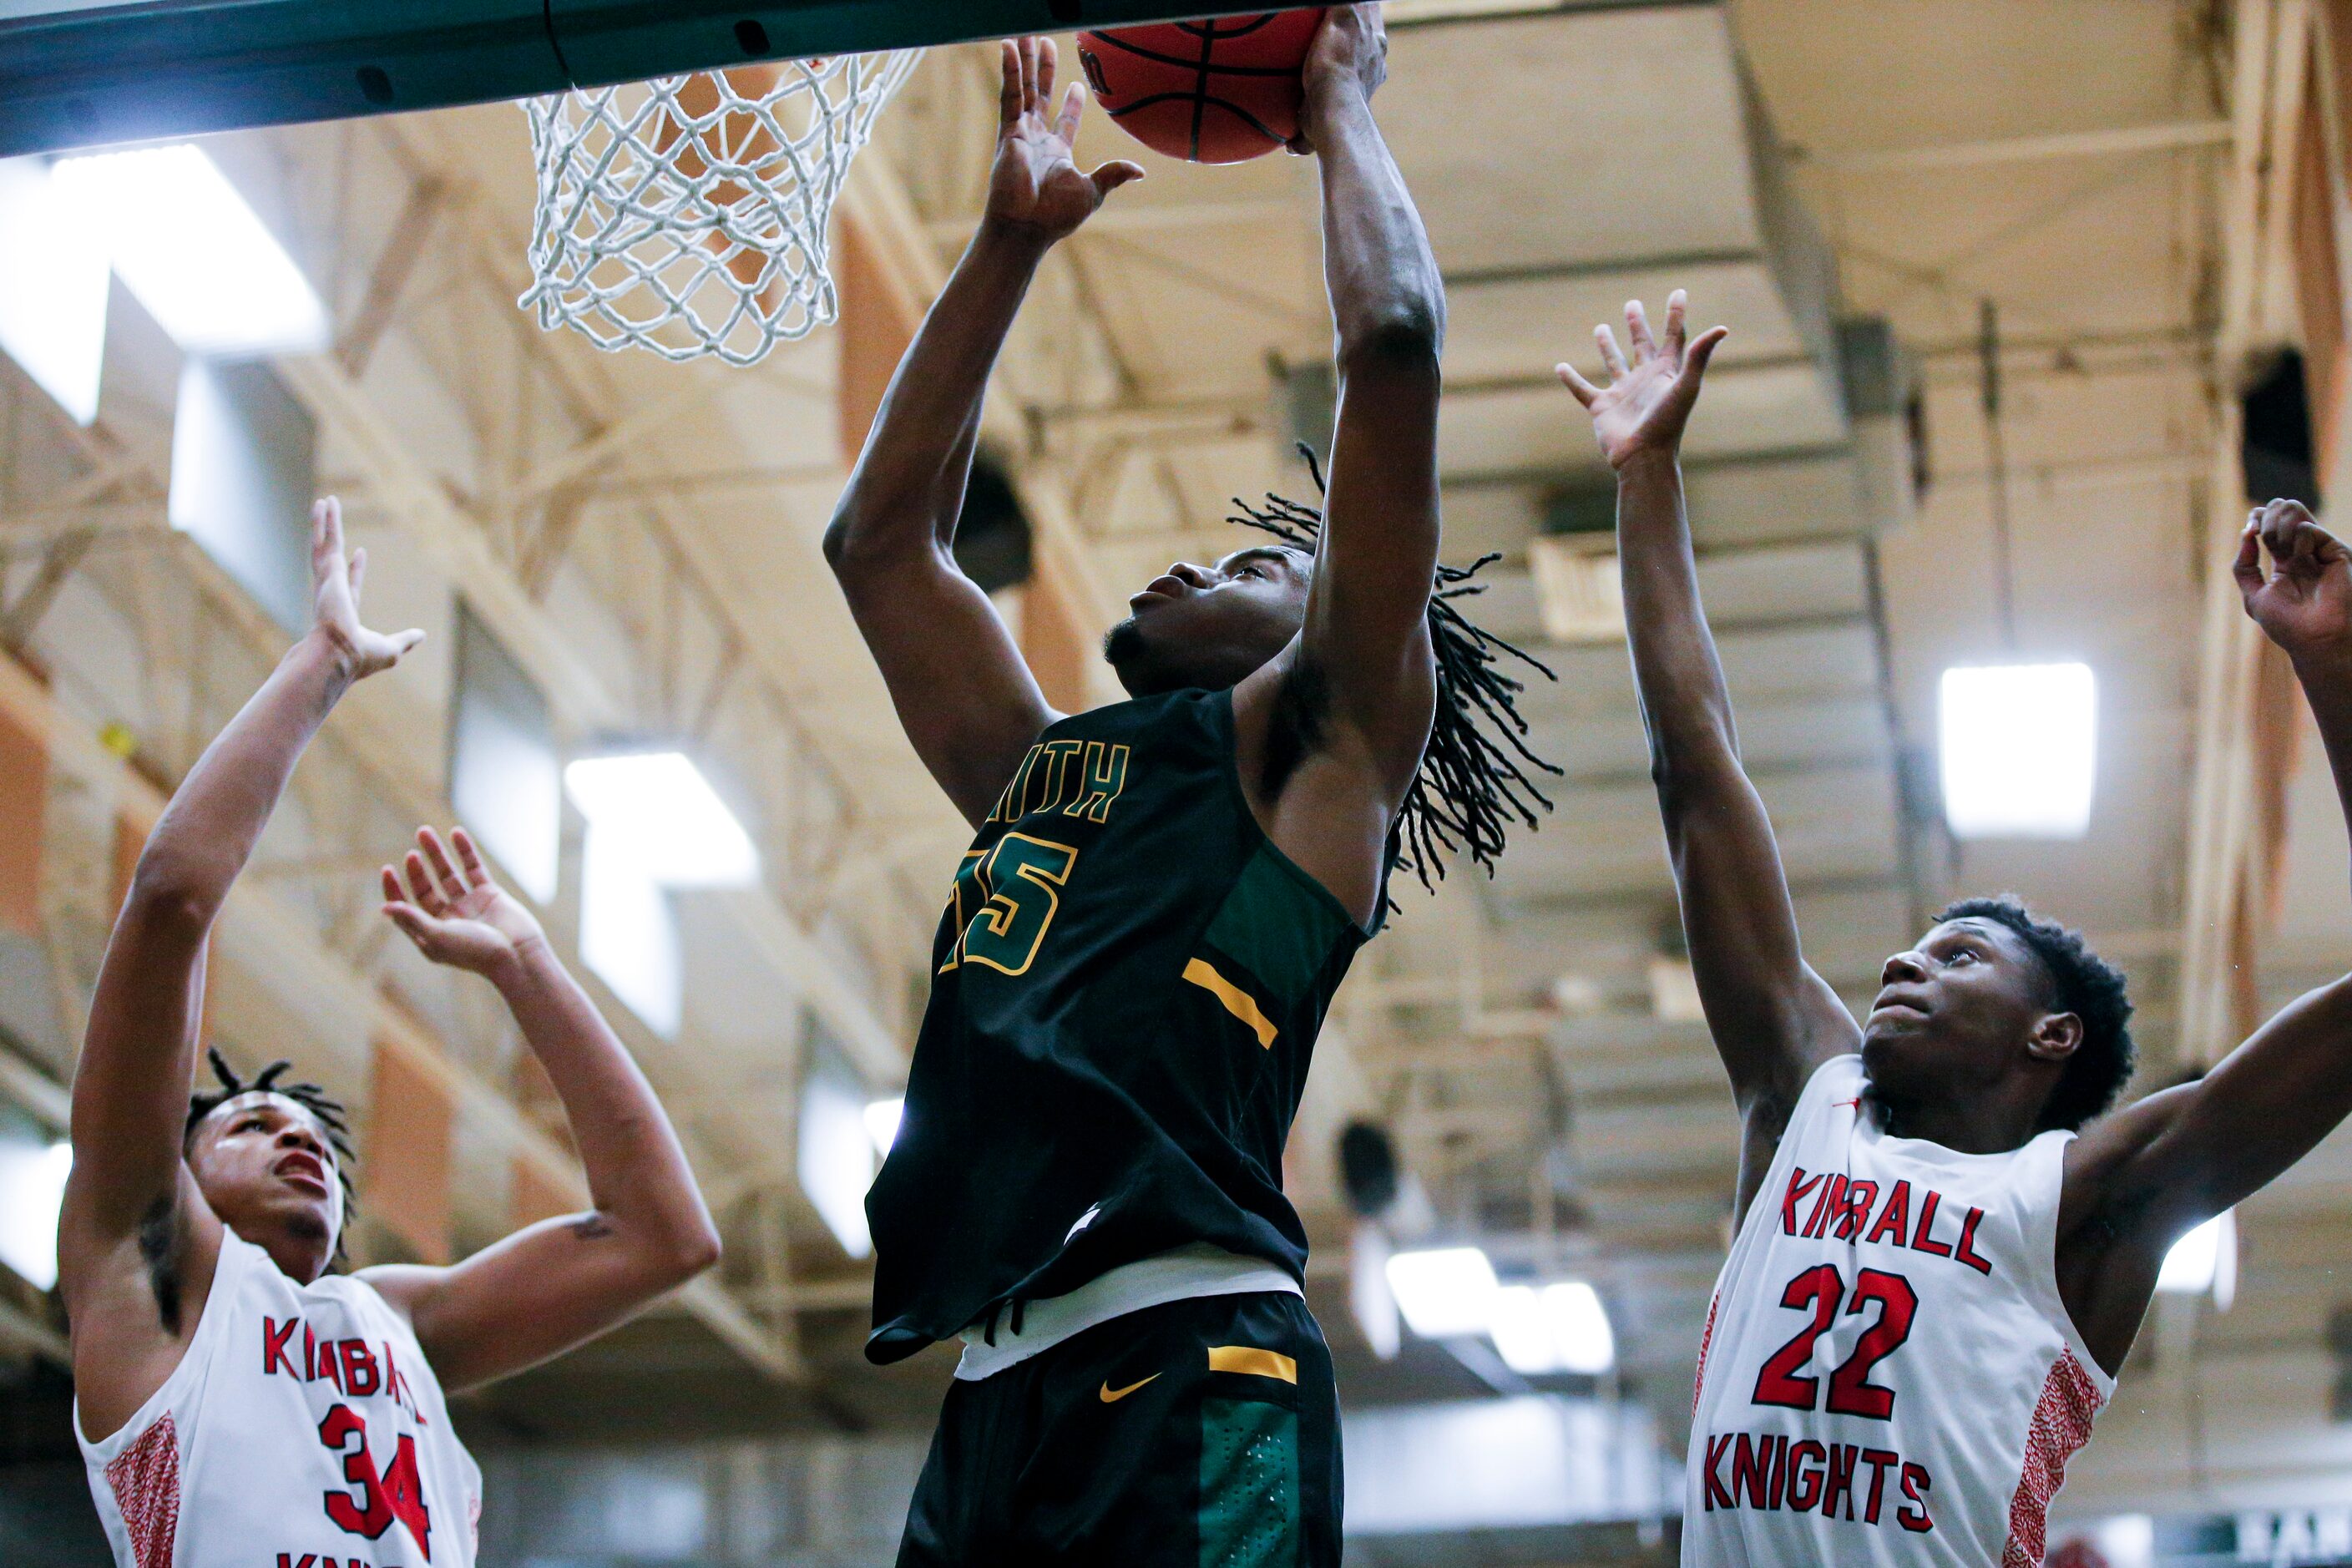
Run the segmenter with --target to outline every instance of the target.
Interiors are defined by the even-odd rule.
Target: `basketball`
[[[1321,21],[1322,7],[1082,33],[1077,41],[1083,68],[1095,96],[1112,119],[1144,145],[1169,156],[1210,164],[1236,163],[1276,151],[1296,136],[1302,93],[1300,68]]]

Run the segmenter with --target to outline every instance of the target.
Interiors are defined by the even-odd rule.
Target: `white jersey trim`
[[[1116,1268],[1066,1294],[1024,1304],[1018,1334],[1000,1317],[992,1345],[984,1324],[966,1328],[960,1336],[964,1347],[954,1374],[961,1381],[979,1381],[1024,1362],[1094,1326],[1137,1310],[1191,1299],[1265,1292],[1304,1295],[1296,1280],[1286,1272],[1260,1258],[1239,1256],[1201,1243]]]

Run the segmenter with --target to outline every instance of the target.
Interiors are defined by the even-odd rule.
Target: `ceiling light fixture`
[[[2095,680],[2087,664],[2069,663],[1956,666],[1942,673],[1939,694],[1940,774],[1948,825],[1956,838],[2079,838],[2087,831],[2094,793],[2097,718]]]
[[[1475,1246],[1396,1252],[1387,1259],[1385,1273],[1398,1309],[1414,1333],[1427,1339],[1447,1339],[1485,1333],[1492,1323],[1498,1284],[1487,1255]]]
[[[60,159],[51,175],[82,223],[104,238],[115,274],[184,353],[209,358],[314,353],[327,346],[331,334],[326,310],[293,258],[205,152],[190,142]]]
[[[564,769],[564,789],[589,823],[592,833],[636,862],[650,880],[670,888],[741,886],[757,879],[760,857],[749,835],[690,758],[674,750],[581,758]]]

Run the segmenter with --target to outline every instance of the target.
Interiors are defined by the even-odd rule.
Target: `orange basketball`
[[[1170,156],[1206,163],[1234,163],[1277,150],[1297,135],[1302,97],[1301,67],[1322,18],[1323,7],[1081,33],[1077,39],[1080,60],[1094,95],[1113,120],[1147,146]]]

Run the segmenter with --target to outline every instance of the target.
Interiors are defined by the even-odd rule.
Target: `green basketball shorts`
[[[1141,1310],[1097,1325],[985,1379],[953,1384],[916,1489],[898,1562],[906,1568],[1338,1568],[1343,1490],[1338,1413],[1328,1351],[1303,1300],[1274,1292],[1194,1299]]]

